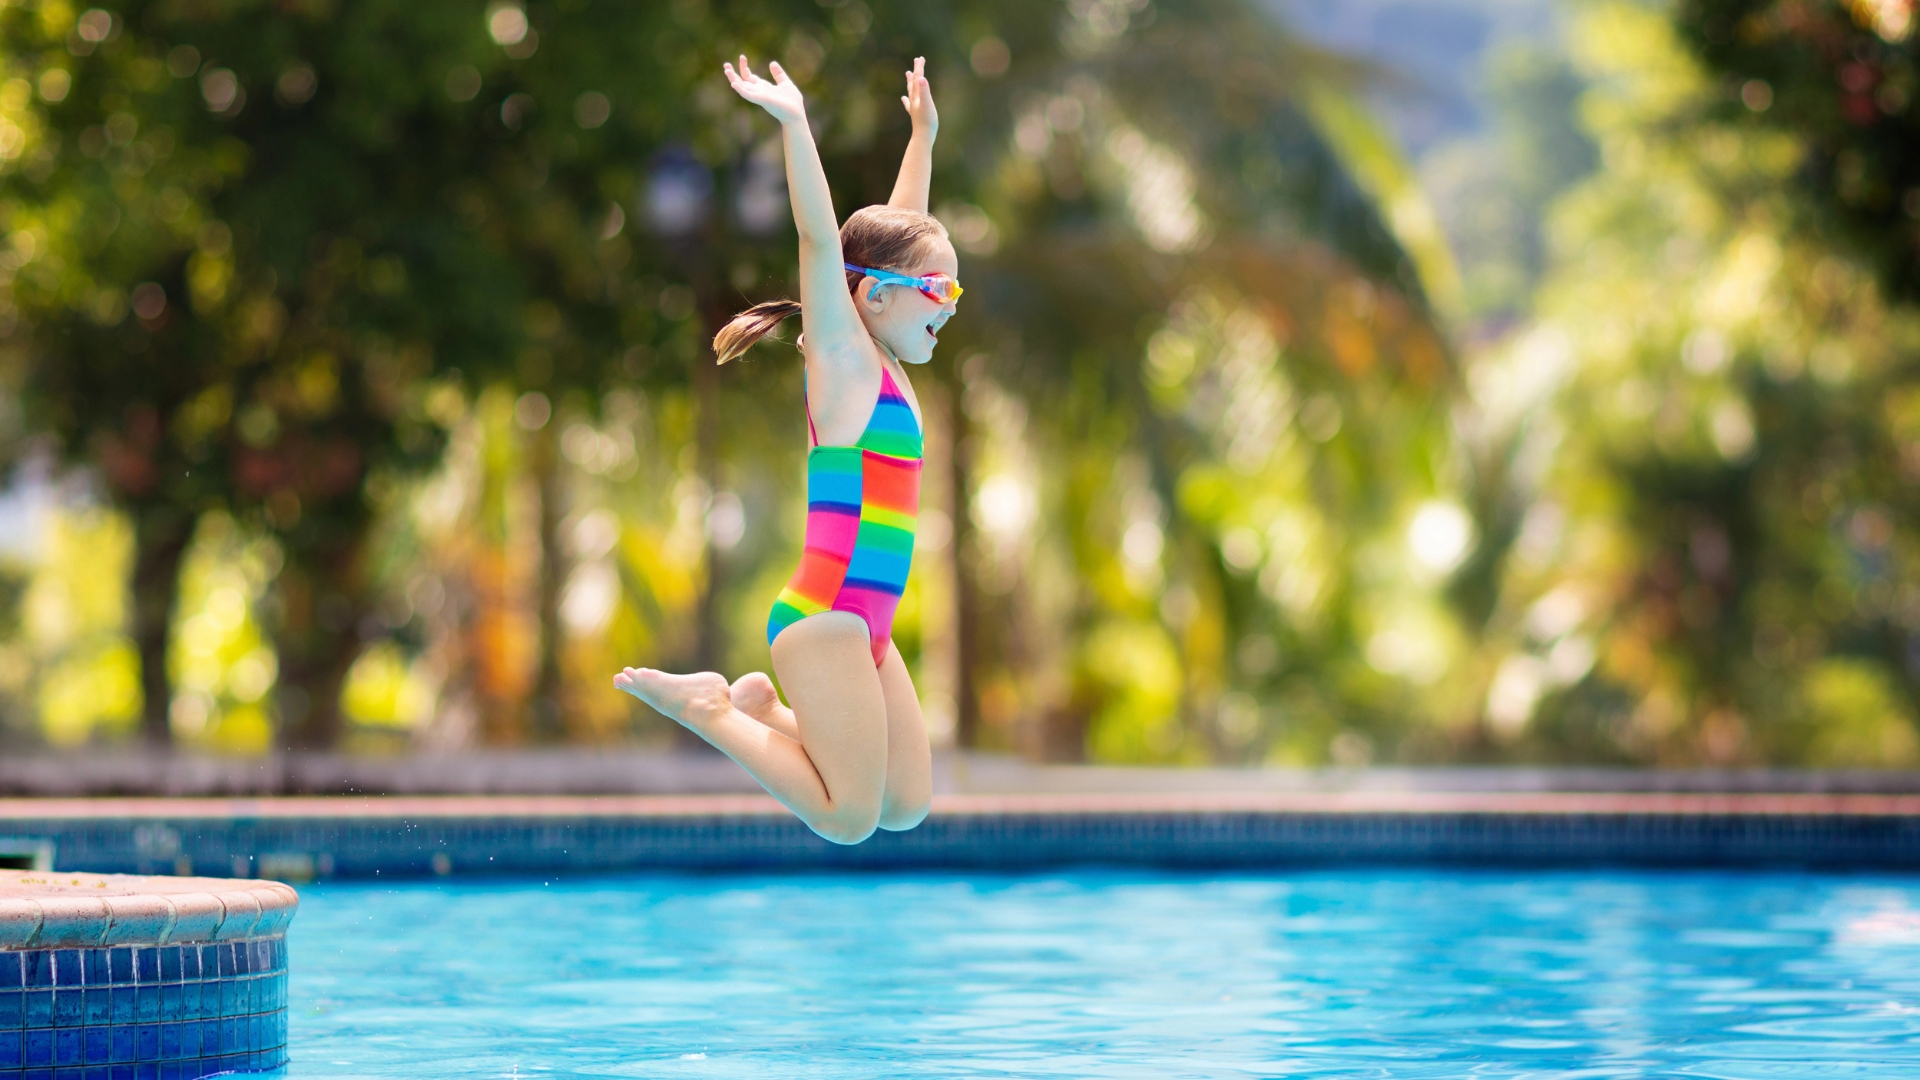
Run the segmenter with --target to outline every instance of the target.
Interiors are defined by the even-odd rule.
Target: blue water
[[[1761,875],[1363,871],[1220,878],[1101,872],[1036,877],[900,876],[637,877],[503,883],[309,886],[291,931],[293,1077],[1319,1077],[1639,1077],[1792,1078],[1920,1076],[1920,879]]]

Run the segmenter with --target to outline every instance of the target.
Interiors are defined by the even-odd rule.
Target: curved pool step
[[[65,1075],[135,1080],[148,1077],[190,1079],[219,1073],[268,1071],[287,1063],[287,957],[285,933],[299,902],[293,888],[271,881],[64,872],[0,870],[0,1080]]]

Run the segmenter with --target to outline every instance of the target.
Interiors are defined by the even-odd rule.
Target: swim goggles
[[[869,293],[869,300],[875,295],[880,284],[899,284],[913,287],[933,301],[944,305],[957,299],[964,290],[954,278],[939,272],[917,277],[904,275],[889,271],[862,267],[843,262],[845,270],[864,274],[875,278],[878,284]]]

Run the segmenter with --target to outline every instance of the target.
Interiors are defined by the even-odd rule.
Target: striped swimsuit
[[[893,616],[908,577],[915,535],[923,444],[920,426],[889,372],[883,366],[881,390],[863,434],[854,446],[820,446],[809,415],[810,450],[807,461],[808,514],[803,555],[797,570],[772,607],[768,627],[769,645],[787,627],[810,615],[831,611],[852,612],[868,624],[875,665],[881,665],[889,645]]]

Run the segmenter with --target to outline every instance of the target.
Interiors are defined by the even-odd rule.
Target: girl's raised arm
[[[865,355],[859,346],[867,336],[849,293],[831,194],[806,116],[803,96],[776,61],[770,64],[771,82],[752,73],[743,54],[737,70],[732,64],[723,65],[730,84],[741,97],[762,107],[780,123],[791,203],[798,234],[802,317],[808,359],[835,364],[858,364]]]
[[[937,136],[938,116],[929,85],[924,75],[925,57],[916,57],[912,71],[906,73],[907,93],[901,99],[912,120],[912,134],[888,206],[929,213],[932,147]]]

